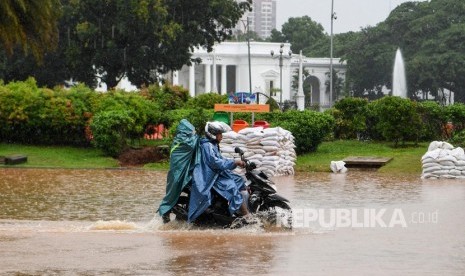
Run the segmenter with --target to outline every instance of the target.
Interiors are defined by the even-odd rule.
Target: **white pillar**
[[[299,72],[298,85],[298,89],[296,98],[298,110],[304,110],[305,106],[305,96],[303,90],[303,64],[302,51],[300,51],[299,64]]]
[[[216,54],[214,50],[213,52],[213,58],[212,75],[212,92],[218,93],[217,84],[217,76],[216,59]]]
[[[192,63],[190,67],[189,68],[189,92],[191,97],[195,97],[196,96],[195,85],[195,63]]]
[[[236,65],[236,91],[231,91],[234,92],[241,92],[242,88],[243,89],[241,85],[241,80],[240,76],[241,74],[241,70],[240,65]]]
[[[221,64],[221,93],[222,95],[226,95],[227,93],[227,65],[223,64],[222,66]]]
[[[175,86],[179,85],[179,71],[173,71],[173,76],[172,85],[177,85]]]
[[[205,91],[203,92],[207,93],[211,92],[211,65],[209,64],[205,64]]]

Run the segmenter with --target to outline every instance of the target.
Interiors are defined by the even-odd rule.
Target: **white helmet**
[[[215,121],[211,122],[207,122],[207,123],[205,127],[205,134],[207,138],[214,140],[216,140],[216,135],[218,134],[227,132],[232,130],[231,129],[230,126],[223,122],[218,121]]]

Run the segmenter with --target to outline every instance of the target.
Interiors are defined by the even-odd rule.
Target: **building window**
[[[271,80],[269,82],[269,95],[272,96],[276,96],[276,92],[274,88],[274,82],[275,81]]]

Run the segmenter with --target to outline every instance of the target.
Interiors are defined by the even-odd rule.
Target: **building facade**
[[[259,92],[262,96],[259,101],[264,104],[269,96],[273,98],[278,102],[294,101],[298,90],[296,84],[300,63],[302,63],[303,69],[308,72],[308,76],[304,78],[303,82],[308,89],[304,91],[306,106],[318,106],[322,108],[329,106],[329,94],[326,86],[329,76],[330,58],[313,58],[301,57],[295,54],[288,55],[291,46],[288,42],[283,44],[282,64],[280,60],[279,50],[281,49],[281,43],[250,42],[250,73],[249,66],[248,46],[246,42],[224,42],[215,46],[213,51],[209,53],[203,49],[194,50],[193,58],[200,58],[203,62],[189,66],[185,66],[180,70],[173,73],[173,84],[182,86],[188,89],[192,97],[205,93],[215,92],[221,94],[228,94],[236,92],[250,92],[250,87],[253,93]],[[346,65],[337,58],[333,58],[333,68],[338,73],[338,77],[345,81]],[[271,50],[275,53],[272,58]],[[338,97],[333,97],[333,102]]]

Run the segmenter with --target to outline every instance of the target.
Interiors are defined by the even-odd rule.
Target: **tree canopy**
[[[124,0],[61,0],[63,15],[59,23],[59,46],[57,51],[48,53],[45,67],[32,69],[31,72],[42,76],[44,71],[61,69],[56,79],[51,74],[45,79],[47,86],[63,82],[63,75],[94,87],[97,76],[110,87],[115,87],[119,80],[125,76],[137,86],[146,85],[159,81],[160,74],[179,69],[184,65],[195,61],[191,60],[191,51],[195,47],[204,47],[211,52],[214,42],[220,42],[230,37],[232,29],[245,11],[251,8],[251,0],[240,2],[232,0],[163,0],[128,1]],[[12,76],[21,72],[10,72]],[[19,62],[10,59],[8,62]],[[20,62],[27,62],[26,58]]]
[[[43,0],[39,1],[33,0],[2,0],[0,3],[0,39],[8,54],[12,54],[15,47],[19,44],[26,54],[30,52],[34,55],[36,59],[40,60],[45,51],[53,48],[56,44],[58,38],[57,34],[57,21],[60,15],[60,0]]]

